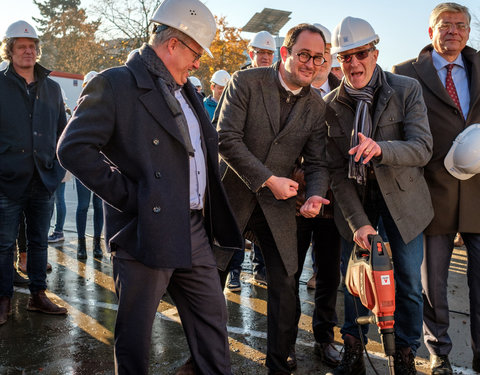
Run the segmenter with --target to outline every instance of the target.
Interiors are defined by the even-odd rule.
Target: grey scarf
[[[180,104],[175,97],[175,91],[180,89],[183,87],[176,83],[172,76],[162,61],[148,44],[145,44],[140,48],[139,53],[141,58],[150,73],[157,77],[157,86],[164,98],[171,113],[175,120],[188,152],[190,156],[194,156],[194,150],[191,141],[187,121]]]
[[[356,89],[348,85],[346,81],[344,87],[349,96],[357,102],[353,130],[350,142],[350,149],[358,145],[358,133],[360,132],[367,137],[372,137],[372,120],[370,111],[373,101],[375,90],[382,85],[380,69],[377,65],[369,82],[366,86],[360,89]],[[363,156],[357,163],[354,159],[356,154],[349,156],[349,170],[348,177],[356,180],[357,184],[366,185],[367,177],[366,169],[367,165],[363,164]]]

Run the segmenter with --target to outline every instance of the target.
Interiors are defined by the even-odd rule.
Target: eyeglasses
[[[273,56],[274,54],[274,52],[269,50],[253,50],[254,53],[258,55],[264,55]]]
[[[464,23],[441,23],[436,26],[440,31],[450,31],[452,28],[457,29],[457,30],[462,32],[467,30],[469,26],[468,24]]]
[[[193,63],[197,62],[202,56],[203,55],[196,52],[196,51],[189,46],[183,41],[180,39],[178,39],[181,43],[191,51],[195,56]]]
[[[313,60],[313,64],[316,66],[320,66],[324,64],[326,60],[323,56],[319,55],[313,56],[306,52],[298,52],[300,53],[296,53],[296,54],[298,58],[301,63],[308,63],[312,58]]]
[[[367,58],[370,52],[374,51],[376,49],[375,47],[371,47],[371,48],[353,53],[344,55],[337,55],[337,60],[341,63],[350,63],[353,57],[354,55],[358,61],[363,60]]]

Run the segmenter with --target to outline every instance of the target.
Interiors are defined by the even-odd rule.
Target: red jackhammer
[[[363,305],[373,312],[372,316],[357,317],[357,324],[376,324],[379,328],[385,354],[388,359],[389,374],[394,375],[393,358],[395,351],[394,324],[395,298],[395,289],[392,262],[380,235],[371,235],[369,239],[371,246],[371,250],[365,250],[356,245],[352,251],[347,270],[345,282],[350,293],[354,296],[359,297]]]

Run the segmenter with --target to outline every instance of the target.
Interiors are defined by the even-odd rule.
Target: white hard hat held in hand
[[[331,53],[334,54],[339,53],[357,48],[371,43],[376,44],[379,42],[379,37],[369,23],[363,19],[351,17],[346,17],[336,26],[332,34],[332,46]]]
[[[85,73],[84,79],[82,85],[82,87],[85,87],[90,80],[99,73],[95,71],[91,71],[86,74]]]
[[[472,177],[476,174],[480,173],[480,124],[471,124],[457,136],[452,145],[444,160],[445,167],[451,175],[460,180],[466,180]]]
[[[182,32],[191,38],[201,46],[208,54],[211,58],[213,56],[209,49],[211,43],[215,37],[216,33],[216,25],[215,18],[207,7],[200,0],[164,0],[155,12],[150,21],[156,23],[168,26],[176,29]]]

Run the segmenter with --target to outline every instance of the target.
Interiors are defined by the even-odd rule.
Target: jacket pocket
[[[423,168],[407,167],[409,168],[402,168],[403,170],[396,175],[395,179],[399,187],[402,191],[406,191],[416,184],[418,179],[423,176]]]

